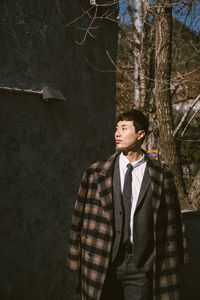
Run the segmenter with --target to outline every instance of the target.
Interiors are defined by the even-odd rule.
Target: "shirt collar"
[[[130,162],[127,158],[123,153],[123,150],[120,155],[120,159],[122,168],[125,170],[127,167],[127,166]],[[133,167],[137,167],[135,166],[140,165],[142,164],[146,161],[144,153],[143,153],[142,157],[138,160],[132,163],[131,163]]]

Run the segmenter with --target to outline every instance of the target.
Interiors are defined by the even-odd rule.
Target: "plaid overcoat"
[[[100,298],[110,258],[113,235],[113,209],[112,186],[112,179],[114,163],[117,153],[116,153],[104,161],[95,163],[84,172],[78,195],[72,220],[72,226],[70,234],[68,257],[67,265],[72,270],[77,271],[78,280],[77,283],[77,298],[83,300],[99,300]],[[179,265],[187,262],[186,245],[183,229],[180,209],[174,185],[172,174],[167,166],[149,158],[147,160],[151,180],[152,192],[152,201],[154,225],[154,253],[153,276],[153,300],[176,300],[180,299],[179,290]]]

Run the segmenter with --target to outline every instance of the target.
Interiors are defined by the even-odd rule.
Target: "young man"
[[[120,115],[117,124],[115,136],[117,152],[105,161],[95,163],[84,172],[75,207],[72,223],[68,260],[68,266],[73,270],[77,271],[77,292],[82,300],[118,300],[172,300],[179,299],[179,265],[188,261],[184,250],[186,245],[183,234],[180,209],[172,175],[167,166],[151,160],[141,148],[142,143],[148,130],[148,120],[142,112],[137,110],[133,110]]]

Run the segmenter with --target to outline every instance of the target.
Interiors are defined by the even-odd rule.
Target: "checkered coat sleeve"
[[[112,196],[112,175],[110,167],[112,164],[113,156],[109,161],[95,163],[84,172],[75,207],[74,213],[72,219],[72,224],[69,241],[68,262],[70,269],[78,271],[77,276],[79,277],[77,291],[81,294],[78,299],[91,300],[99,300],[103,286],[110,257],[113,231],[112,224],[113,211]]]

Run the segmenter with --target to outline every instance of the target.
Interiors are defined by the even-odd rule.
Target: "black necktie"
[[[130,219],[131,205],[132,187],[132,172],[133,168],[132,164],[129,163],[127,166],[127,170],[125,176],[123,191],[123,195],[124,213],[124,231],[123,242],[130,241]]]

